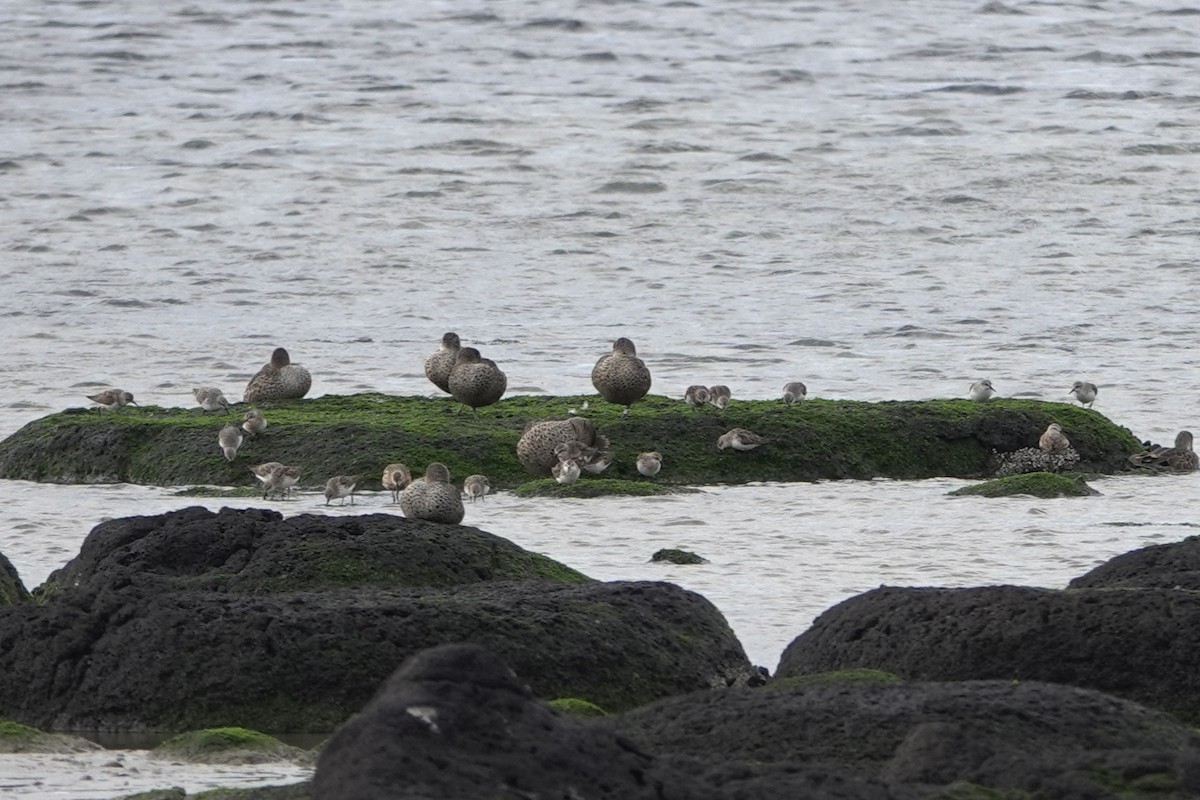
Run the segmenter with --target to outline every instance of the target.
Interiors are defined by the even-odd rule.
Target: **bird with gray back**
[[[995,394],[995,390],[990,379],[984,379],[971,384],[969,391],[970,399],[976,402],[984,402],[988,400]]]
[[[1090,408],[1096,399],[1098,394],[1098,389],[1096,385],[1092,383],[1080,381],[1075,381],[1069,393],[1075,396],[1082,405]]]
[[[384,488],[391,492],[393,504],[399,502],[400,493],[412,482],[411,472],[405,464],[397,462],[388,465],[384,468],[381,481]]]
[[[591,379],[594,387],[606,401],[624,406],[622,417],[627,415],[632,404],[646,395],[651,387],[651,374],[644,362],[637,355],[634,343],[627,338],[621,337],[613,343],[612,352],[601,357],[593,368]]]
[[[340,505],[344,505],[346,496],[350,498],[350,504],[354,506],[354,490],[359,476],[338,475],[327,480],[324,492],[326,500],[325,505],[329,506],[331,499],[340,499]]]
[[[449,378],[455,364],[461,345],[459,336],[453,332],[448,332],[443,335],[440,348],[425,359],[424,366],[425,375],[432,383],[444,392],[451,393],[449,386]]]
[[[267,422],[264,416],[260,410],[252,408],[243,415],[242,429],[251,436],[256,436],[264,432],[267,427]]]
[[[806,385],[802,382],[789,382],[784,386],[782,399],[785,405],[789,406],[806,399],[807,393]]]
[[[638,455],[636,461],[636,467],[638,472],[645,477],[654,477],[660,472],[662,464],[662,456],[658,451],[652,452],[644,452]]]
[[[478,499],[483,499],[490,490],[490,484],[489,480],[486,476],[479,474],[473,474],[464,479],[463,491],[473,504]]]
[[[708,388],[702,385],[691,385],[685,391],[684,400],[690,407],[695,408],[704,406],[708,404],[710,399]]]
[[[507,377],[492,360],[482,358],[478,350],[471,347],[464,347],[459,350],[456,361],[448,380],[449,389],[453,397],[461,403],[472,408],[474,414],[478,408],[496,403],[503,395],[507,387]]]
[[[575,483],[581,475],[581,469],[578,463],[574,460],[568,459],[569,460],[560,461],[551,467],[551,473],[556,482],[560,484],[567,485]]]
[[[196,401],[203,411],[207,412],[221,410],[228,410],[229,404],[222,392],[219,388],[210,386],[192,388],[193,394]]]
[[[731,399],[731,391],[729,387],[725,385],[716,385],[708,387],[710,404],[722,411],[726,410]]]
[[[465,509],[460,492],[450,484],[449,469],[443,464],[435,462],[428,465],[423,478],[412,482],[401,493],[399,499],[401,510],[406,517],[443,523],[456,524],[461,522],[465,514]]]
[[[220,431],[218,437],[218,442],[226,459],[231,462],[234,460],[235,456],[243,441],[242,431],[232,422],[227,422]]]
[[[1066,452],[1070,447],[1070,442],[1064,433],[1061,425],[1057,423],[1050,423],[1039,439],[1039,447],[1042,452],[1049,454],[1057,454]]]
[[[718,449],[723,450],[729,448],[739,451],[750,451],[770,442],[770,440],[749,430],[741,428],[734,428],[719,437],[717,443]]]
[[[89,394],[88,399],[107,410],[115,410],[130,404],[134,405],[138,405],[134,400],[134,396],[129,392],[119,389],[109,389],[90,396]]]
[[[1128,458],[1133,464],[1158,472],[1188,473],[1200,469],[1200,456],[1193,449],[1193,435],[1190,431],[1184,430],[1178,433],[1173,447],[1152,446],[1144,452],[1132,455]]]
[[[285,348],[279,347],[274,350],[270,362],[262,367],[250,380],[244,392],[244,401],[252,403],[267,402],[303,398],[311,387],[312,378],[308,370],[300,365],[291,363],[289,353]]]

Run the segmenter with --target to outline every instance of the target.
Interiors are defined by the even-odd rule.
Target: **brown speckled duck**
[[[564,421],[553,420],[531,423],[522,434],[516,448],[518,460],[533,474],[541,476],[551,476],[552,467],[560,461],[557,451],[561,445],[568,445],[563,451],[579,452],[580,457],[587,453],[589,464],[597,452],[587,452],[598,445],[598,439],[607,452],[607,440],[598,436],[592,423],[586,418],[576,416]],[[570,442],[578,442],[579,448],[569,448]]]
[[[627,338],[621,337],[613,343],[612,352],[600,358],[593,369],[591,377],[593,385],[606,401],[625,406],[622,416],[627,415],[632,404],[646,395],[651,386],[651,374],[644,362],[637,357],[634,343]]]
[[[456,361],[461,345],[459,335],[453,332],[448,332],[443,335],[440,349],[429,355],[424,362],[424,370],[428,379],[444,392],[451,393],[449,386],[449,378]]]
[[[448,383],[450,391],[454,398],[464,405],[470,406],[474,413],[477,408],[496,403],[503,395],[507,387],[507,377],[492,360],[482,358],[478,350],[469,346],[459,350],[455,364],[450,374]]]
[[[1200,469],[1200,458],[1193,448],[1193,434],[1185,429],[1177,434],[1174,447],[1153,446],[1143,453],[1131,455],[1130,460],[1133,464],[1161,472],[1189,473]]]
[[[429,464],[422,479],[414,481],[401,492],[399,499],[401,510],[406,517],[450,524],[459,524],[466,513],[460,492],[450,482],[450,473],[446,466],[437,462]]]
[[[263,366],[249,382],[244,393],[243,401],[253,403],[295,399],[299,399],[305,396],[311,387],[312,380],[309,371],[301,365],[292,364],[287,350],[281,347],[274,350],[269,364]]]

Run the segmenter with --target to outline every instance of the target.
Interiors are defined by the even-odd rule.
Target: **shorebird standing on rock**
[[[325,504],[327,507],[332,499],[341,499],[340,505],[344,505],[346,496],[350,498],[350,504],[354,506],[354,490],[359,476],[340,475],[331,478],[327,481],[324,492],[326,500]]]
[[[243,436],[241,430],[232,422],[227,422],[218,434],[218,442],[226,459],[231,462],[234,460],[235,456],[243,441]]]
[[[118,389],[109,389],[94,395],[89,395],[88,399],[108,410],[115,410],[128,404],[137,405],[132,394],[126,391]]]
[[[994,388],[990,379],[984,379],[971,384],[969,392],[972,400],[978,402],[983,402],[989,400],[995,392]]]
[[[392,503],[398,503],[400,494],[412,481],[411,472],[405,464],[397,462],[388,465],[384,468],[381,481],[384,488],[392,492]]]
[[[689,406],[694,408],[703,406],[709,404],[710,395],[707,387],[702,385],[692,385],[687,388],[685,392],[684,399]]]
[[[1090,408],[1096,399],[1098,394],[1098,389],[1096,385],[1092,383],[1080,381],[1076,381],[1073,385],[1069,393],[1074,395],[1081,404]]]
[[[790,382],[784,386],[782,399],[785,405],[790,406],[797,402],[803,401],[807,395],[807,389],[805,384],[801,382]]]
[[[749,451],[768,443],[770,440],[748,430],[740,428],[734,428],[718,438],[717,447],[721,450],[729,448],[740,451]]]
[[[1070,448],[1070,444],[1069,440],[1063,432],[1061,425],[1057,423],[1050,423],[1039,439],[1039,447],[1044,453],[1051,454],[1057,454],[1064,453]]]
[[[463,490],[472,503],[479,499],[483,499],[490,489],[490,484],[489,480],[486,476],[479,474],[473,474],[464,479]]]
[[[709,397],[709,402],[715,407],[722,411],[726,410],[731,400],[731,391],[729,387],[725,385],[716,385],[708,387]]]
[[[636,460],[636,468],[641,475],[648,477],[654,477],[660,472],[662,464],[662,455],[656,451],[652,452],[646,452],[639,454]]]
[[[193,396],[200,407],[206,412],[221,410],[228,410],[229,403],[220,389],[216,387],[207,386],[193,388]]]

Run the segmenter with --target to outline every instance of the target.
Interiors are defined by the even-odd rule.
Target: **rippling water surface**
[[[694,2],[502,0],[402,5],[355,0],[177,3],[45,1],[0,8],[0,222],[4,229],[0,435],[110,384],[132,390],[143,404],[191,405],[190,386],[215,383],[234,396],[278,344],[314,372],[314,393],[429,393],[420,363],[450,329],[505,368],[511,393],[586,393],[591,365],[617,335],[632,337],[655,375],[654,391],[679,396],[689,383],[728,383],[737,397],[774,397],[788,380],[805,380],[812,395],[869,400],[963,396],[970,381],[990,376],[1001,395],[1063,400],[1075,379],[1100,384],[1098,409],[1145,438],[1164,440],[1195,424],[1198,200],[1198,7],[1176,2]],[[1101,481],[1102,497],[1079,500],[947,500],[952,481],[747,486],[651,500],[528,501],[501,494],[469,509],[467,520],[603,578],[665,578],[701,592],[721,608],[756,662],[773,668],[783,647],[828,605],[880,583],[954,585],[1007,582],[1057,586],[1124,549],[1189,535],[1196,517],[1192,479]],[[89,529],[102,519],[190,505],[167,490],[124,486],[64,487],[5,482],[0,547],[32,587],[73,555]],[[659,546],[686,546],[712,561],[692,569],[647,563]],[[115,785],[102,780],[63,796],[102,796]],[[281,506],[286,513],[323,510],[311,496]],[[353,510],[392,512],[377,495]]]

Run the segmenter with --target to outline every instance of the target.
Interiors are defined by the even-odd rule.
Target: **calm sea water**
[[[399,4],[356,0],[220,1],[197,4],[45,1],[0,7],[0,223],[4,227],[0,435],[114,384],[149,404],[190,406],[192,385],[219,384],[232,398],[279,344],[314,373],[314,393],[431,393],[420,365],[449,329],[506,369],[511,393],[586,393],[591,366],[617,335],[633,338],[654,373],[654,391],[679,397],[689,383],[728,383],[738,399],[776,397],[786,381],[805,380],[812,395],[870,400],[964,396],[969,382],[989,376],[1001,395],[1061,400],[1080,378],[1101,386],[1097,408],[1144,438],[1168,440],[1195,420],[1200,124],[1200,6],[1171,2],[655,2],[624,0]],[[1063,584],[1100,561],[1136,546],[1188,536],[1197,520],[1193,478],[1103,480],[1100,497],[1078,500],[948,500],[954,481],[755,485],[652,500],[528,501],[501,494],[468,509],[467,521],[604,578],[663,578],[702,592],[722,610],[756,662],[773,668],[784,646],[830,604],[877,585]],[[4,482],[0,547],[32,587],[72,556],[98,521],[194,504],[163,489],[125,486],[67,487]],[[1,757],[0,790],[35,796],[103,797],[138,788],[99,769],[84,783],[68,764]],[[712,560],[691,569],[647,563],[659,546],[683,546]],[[193,789],[247,778],[183,771]],[[312,494],[278,506],[288,513],[326,513]],[[330,514],[387,509],[382,494]]]

